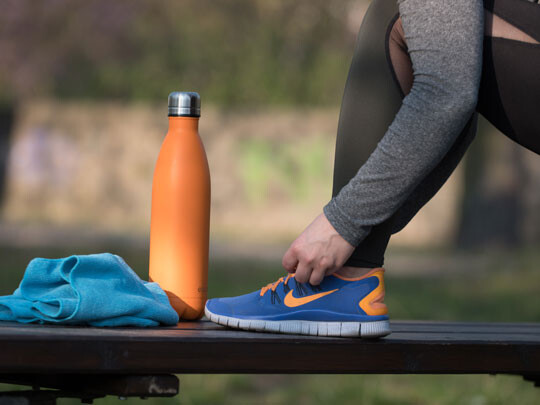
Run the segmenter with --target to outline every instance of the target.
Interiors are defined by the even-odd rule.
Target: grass
[[[323,404],[331,403],[356,404],[466,404],[477,405],[518,403],[523,404],[540,404],[540,390],[518,377],[511,376],[395,375],[180,375],[181,389],[177,397],[170,399],[129,399],[127,403],[156,404]],[[418,276],[387,273],[387,301],[393,319],[413,319],[438,320],[540,322],[540,273],[538,269],[540,254],[533,250],[513,252],[494,252],[489,270],[468,271]],[[209,297],[236,295],[257,289],[284,274],[279,263],[229,259],[211,260],[209,278]],[[10,294],[17,285],[29,260],[33,257],[60,257],[75,253],[91,253],[85,250],[39,249],[14,249],[0,248],[3,270],[0,274],[0,294]],[[112,250],[121,256],[144,278],[148,263],[147,252],[124,249]],[[119,403],[118,398],[109,397],[95,401],[97,405]],[[79,404],[77,400],[59,400],[59,404]],[[0,390],[19,388],[0,384]],[[92,252],[100,251],[95,246]]]

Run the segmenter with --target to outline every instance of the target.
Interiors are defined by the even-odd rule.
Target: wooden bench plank
[[[540,374],[540,324],[519,324],[436,322],[391,322],[394,333],[387,337],[375,340],[305,336],[261,333],[232,330],[206,321],[181,323],[176,327],[144,328],[101,328],[34,325],[0,322],[0,373],[133,373],[138,374],[181,373],[481,373]]]
[[[493,323],[459,322],[421,321],[391,321],[393,332],[418,333],[443,333],[447,334],[458,333],[520,333],[540,336],[540,323]],[[11,328],[17,329],[17,333],[24,333],[25,329],[31,334],[44,333],[80,333],[85,334],[102,333],[110,335],[116,335],[133,331],[138,334],[155,334],[160,335],[167,331],[195,330],[199,331],[206,330],[233,330],[206,320],[195,322],[181,322],[177,325],[172,327],[140,328],[125,327],[103,328],[73,326],[24,324],[15,322],[0,322],[0,335],[4,333]],[[287,335],[257,333],[258,336],[267,335],[282,337]]]
[[[20,339],[50,338],[67,340],[84,336],[103,339],[123,339],[129,337],[133,337],[141,339],[157,339],[161,340],[181,338],[204,339],[208,338],[252,340],[262,341],[266,339],[275,340],[336,340],[341,343],[345,338],[335,338],[249,332],[231,329],[206,321],[197,322],[181,323],[174,327],[146,328],[101,328],[49,325],[29,325],[14,323],[0,322],[0,338],[9,337]],[[490,341],[533,343],[540,343],[540,325],[534,324],[500,324],[428,323],[420,324],[400,321],[391,323],[393,332],[389,337],[384,338],[385,341],[407,340],[418,341],[449,340],[457,342]]]

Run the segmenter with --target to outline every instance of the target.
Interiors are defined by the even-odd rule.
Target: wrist
[[[323,214],[328,222],[340,237],[342,238],[353,247],[356,247],[367,235],[371,231],[371,226],[358,226],[345,215],[338,207],[334,199],[332,199],[328,204],[323,207]]]

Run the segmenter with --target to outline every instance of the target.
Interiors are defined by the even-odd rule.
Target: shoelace
[[[275,291],[278,285],[283,282],[284,284],[284,288],[288,289],[288,284],[287,284],[290,279],[294,277],[294,274],[289,274],[285,277],[281,277],[276,281],[272,283],[267,284],[266,286],[262,287],[260,292],[260,296],[264,296],[264,295],[269,289],[273,293],[275,293]]]
[[[305,286],[294,279],[294,273],[293,274],[289,274],[285,277],[280,277],[277,281],[268,284],[264,287],[262,287],[260,292],[260,296],[264,296],[264,294],[270,289],[272,296],[272,303],[276,300],[281,301],[277,294],[276,289],[280,283],[284,283],[283,287],[286,294],[291,289],[288,285],[288,281],[293,278],[295,282],[296,289],[299,295],[303,296],[307,294],[307,291]],[[314,292],[322,291],[321,290],[320,286],[308,284]]]

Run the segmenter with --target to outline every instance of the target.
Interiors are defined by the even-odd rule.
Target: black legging
[[[401,105],[403,95],[392,66],[389,53],[389,36],[394,23],[399,16],[396,0],[373,0],[361,25],[342,100],[336,144],[333,192],[334,196],[347,184],[369,157],[393,120]],[[507,39],[485,36],[484,41],[483,68],[477,111],[508,137],[530,150],[540,154],[540,119],[537,115],[540,108],[540,45]],[[456,167],[476,134],[477,113],[474,113],[451,148],[439,164],[426,176],[396,213],[383,223],[372,227],[371,232],[357,247],[345,265],[360,267],[378,267],[383,265],[385,251],[391,235],[401,230],[441,187]],[[512,24],[540,42],[540,5],[523,0],[484,0],[484,8]]]

